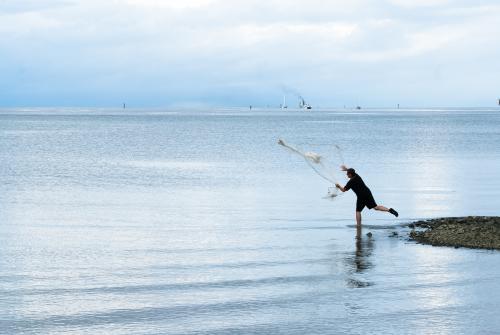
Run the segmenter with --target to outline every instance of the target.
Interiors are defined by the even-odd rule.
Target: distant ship
[[[310,110],[312,109],[311,105],[307,104],[301,95],[300,97],[299,95],[299,108],[304,109]]]

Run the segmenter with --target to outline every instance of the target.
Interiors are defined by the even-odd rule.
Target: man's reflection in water
[[[360,274],[364,273],[369,269],[373,267],[373,263],[370,261],[369,257],[371,256],[374,246],[373,239],[369,236],[362,236],[362,231],[361,227],[357,227],[356,237],[355,242],[355,252],[347,257],[348,272],[347,285],[350,287],[365,287],[373,285],[373,283],[356,278]]]

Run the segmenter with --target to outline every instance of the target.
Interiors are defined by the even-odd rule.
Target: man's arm
[[[346,184],[346,185],[342,187],[340,184],[336,183],[335,186],[340,190],[343,192],[345,192],[351,189],[352,184],[352,180],[349,180]]]
[[[336,183],[335,186],[340,190],[343,192],[346,192],[347,190],[346,188],[341,186],[340,184]]]

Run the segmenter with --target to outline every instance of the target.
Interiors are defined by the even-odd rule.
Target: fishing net
[[[344,164],[344,157],[341,149],[337,144],[317,145],[312,146],[311,150],[303,150],[296,146],[292,146],[280,138],[277,143],[289,151],[303,158],[306,162],[313,170],[319,176],[330,183],[330,187],[328,188],[328,192],[325,198],[330,199],[334,199],[340,194],[339,190],[334,185],[339,182],[338,176],[340,173],[340,166]]]

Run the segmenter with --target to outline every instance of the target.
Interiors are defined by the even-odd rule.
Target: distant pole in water
[[[126,104],[124,102],[123,104],[123,109],[127,108],[126,107]]]
[[[500,107],[500,97],[498,100],[497,98],[497,102]]]
[[[249,109],[252,110],[252,105],[251,106],[250,104]]]
[[[397,107],[398,110],[400,108],[400,104],[398,102]]]

